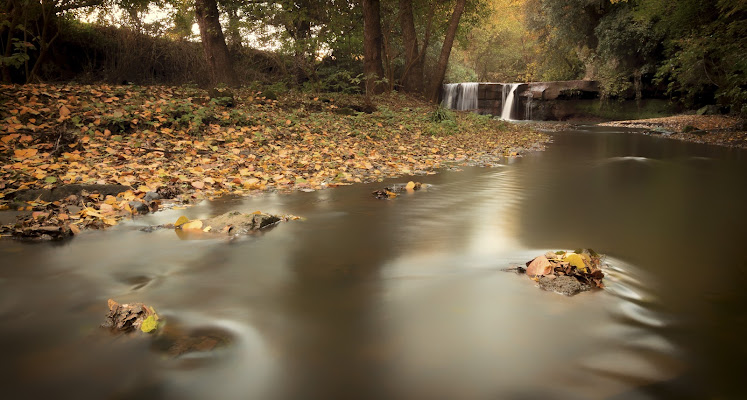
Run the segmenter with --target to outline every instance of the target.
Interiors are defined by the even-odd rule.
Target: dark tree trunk
[[[20,23],[22,7],[18,5],[15,1],[7,1],[3,11],[7,13],[11,17],[7,19],[8,25],[0,27],[0,33],[4,33],[0,37],[4,37],[5,40],[3,52],[3,57],[11,57],[13,53],[13,44],[12,39],[13,39],[16,27]],[[12,81],[11,69],[10,65],[5,64],[2,68],[3,83],[11,83]]]
[[[41,66],[42,66],[51,46],[59,35],[59,30],[57,30],[52,38],[47,42],[47,38],[49,29],[52,28],[53,18],[56,13],[53,5],[46,7],[44,3],[42,3],[42,31],[38,39],[39,50],[39,54],[30,72],[27,72],[26,83],[31,83],[40,81],[38,74]]]
[[[383,91],[383,86],[375,82],[384,76],[381,53],[382,45],[381,20],[380,17],[380,0],[363,0],[364,34],[364,73],[366,81],[366,93],[370,92],[377,93]]]
[[[225,39],[219,20],[219,15],[216,0],[195,0],[195,15],[199,26],[202,43],[205,54],[211,80],[211,84],[216,84],[222,83],[234,86],[238,83]]]
[[[420,61],[417,36],[415,29],[412,4],[412,0],[399,0],[400,13],[399,16],[403,39],[403,43],[405,50],[405,68],[401,78],[401,82],[406,92],[422,92],[423,72],[423,65]]]
[[[466,0],[457,0],[455,8],[450,19],[449,24],[440,54],[431,90],[431,100],[437,103],[439,94],[445,75],[450,54],[456,34],[460,18],[465,8]]]

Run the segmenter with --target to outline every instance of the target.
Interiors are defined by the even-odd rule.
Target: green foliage
[[[32,43],[26,42],[17,38],[11,38],[12,48],[11,54],[8,56],[0,56],[0,67],[7,66],[15,68],[20,68],[31,59],[28,54],[28,50],[35,50],[36,48]]]
[[[668,83],[669,94],[690,106],[696,106],[715,101],[723,105],[731,105],[732,112],[740,113],[747,102],[747,36],[747,3],[736,0],[718,0],[715,5],[697,0],[649,0],[638,4],[634,11],[637,19],[651,23],[663,37],[666,58],[658,65],[657,74],[658,81]]]
[[[455,113],[451,110],[446,108],[439,104],[435,110],[431,113],[430,117],[430,121],[440,123],[446,121],[455,121],[456,117]]]
[[[431,123],[426,126],[425,132],[427,135],[436,136],[450,135],[458,132],[459,126],[454,112],[439,105],[429,116],[429,119]]]

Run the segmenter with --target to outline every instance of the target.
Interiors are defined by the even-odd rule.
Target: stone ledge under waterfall
[[[441,96],[443,106],[450,109],[474,111],[481,114],[488,114],[500,117],[505,120],[564,120],[575,116],[588,107],[574,107],[575,103],[598,99],[599,95],[599,84],[595,81],[581,80],[569,81],[536,82],[526,83],[454,83],[444,85]]]

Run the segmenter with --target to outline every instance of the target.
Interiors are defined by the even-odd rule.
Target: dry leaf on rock
[[[544,256],[539,256],[534,259],[526,264],[527,266],[526,274],[532,277],[540,276],[545,275],[552,273],[553,267],[549,260]]]

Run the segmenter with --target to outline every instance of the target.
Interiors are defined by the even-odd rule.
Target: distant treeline
[[[0,65],[3,81],[19,83],[58,80],[214,85],[221,82],[231,85],[257,83],[320,91],[369,92],[400,90],[435,98],[443,81],[492,81],[497,82],[593,79],[601,82],[604,98],[667,98],[687,108],[715,104],[725,111],[747,115],[747,2],[741,0],[272,0],[246,1],[236,0],[5,0],[0,6]],[[192,34],[195,22],[201,34]],[[82,23],[83,17],[97,23]]]

